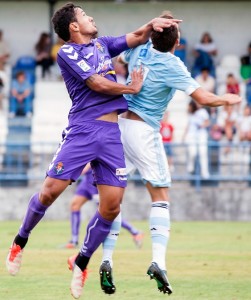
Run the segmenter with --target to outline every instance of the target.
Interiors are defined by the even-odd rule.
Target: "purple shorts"
[[[93,196],[94,195],[98,194],[98,192],[97,187],[93,185],[93,176],[92,171],[90,168],[84,175],[78,185],[76,190],[75,195],[78,195],[86,197],[88,200],[92,200]]]
[[[73,126],[65,129],[62,135],[62,140],[55,154],[47,172],[48,176],[56,179],[77,181],[83,169],[87,163],[91,162],[91,166],[94,174],[94,182],[97,184],[121,187],[126,187],[127,181],[124,153],[121,141],[121,134],[117,123],[109,122],[98,120],[84,123],[80,126]]]

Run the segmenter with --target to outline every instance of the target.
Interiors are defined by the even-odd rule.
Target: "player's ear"
[[[70,31],[72,31],[77,32],[79,29],[78,23],[77,22],[73,22],[71,23],[70,23],[69,27]]]

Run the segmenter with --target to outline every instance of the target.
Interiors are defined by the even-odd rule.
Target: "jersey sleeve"
[[[129,48],[126,41],[126,35],[122,35],[124,36],[117,37],[105,36],[98,39],[101,42],[105,43],[106,46],[112,58],[118,55],[122,52],[128,49],[130,49]]]
[[[62,72],[67,71],[78,80],[85,80],[94,74],[96,74],[96,72],[94,68],[88,64],[88,63],[73,47],[69,45],[65,45],[59,50],[57,58],[57,62]]]
[[[168,62],[168,67],[165,73],[166,81],[167,85],[172,88],[183,91],[188,95],[191,95],[194,91],[200,87],[199,83],[194,79],[192,78],[190,73],[187,69],[183,62],[178,58],[174,55]]]
[[[130,50],[127,50],[121,53],[120,56],[121,59],[124,63],[128,64],[130,60],[131,54],[133,49],[128,49]]]

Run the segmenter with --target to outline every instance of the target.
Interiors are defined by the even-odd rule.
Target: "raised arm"
[[[151,33],[153,30],[157,31],[162,32],[164,28],[167,28],[173,25],[178,25],[183,20],[176,19],[156,18],[155,18],[151,20],[151,21],[144,25],[139,28],[133,32],[127,34],[126,37],[127,43],[130,48],[133,48],[138,46],[147,42],[149,38]]]
[[[230,94],[228,93],[221,96],[216,95],[205,90],[201,88],[198,88],[190,95],[195,101],[204,106],[208,106],[215,107],[225,105],[232,105],[240,103],[242,99],[241,98],[240,96],[234,94]]]

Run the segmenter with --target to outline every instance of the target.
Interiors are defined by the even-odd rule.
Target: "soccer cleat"
[[[143,242],[144,234],[141,232],[135,235],[133,235],[133,240],[137,248],[141,248],[143,244]]]
[[[71,271],[73,271],[73,275],[70,288],[72,296],[76,299],[79,299],[80,295],[81,296],[84,284],[87,278],[87,270],[86,268],[83,272],[75,263],[75,260],[77,256],[78,255],[75,255],[68,258],[68,266]]]
[[[161,292],[166,293],[170,295],[173,292],[170,284],[167,277],[166,271],[160,269],[157,263],[153,262],[152,263],[148,270],[147,269],[147,273],[150,277],[150,279],[155,279],[157,283],[158,290]]]
[[[68,249],[73,249],[78,248],[78,243],[75,243],[71,241],[68,242],[68,243],[63,246],[63,248]]]
[[[74,256],[69,257],[67,261],[69,270],[72,271],[73,271],[75,264],[75,262],[77,255],[72,255]]]
[[[9,252],[6,261],[6,266],[9,273],[10,274],[14,276],[19,272],[21,265],[21,263],[23,251],[20,246],[14,243],[13,243],[9,250]]]
[[[116,290],[116,288],[113,282],[112,271],[112,269],[109,261],[105,260],[107,261],[103,261],[101,265],[99,270],[100,274],[100,281],[101,289],[107,294],[114,294]]]
[[[73,275],[71,283],[71,288],[70,286],[72,296],[76,299],[77,299],[81,296],[83,288],[85,281],[87,278],[87,270],[86,268],[83,272],[77,265],[75,265],[73,271]]]

